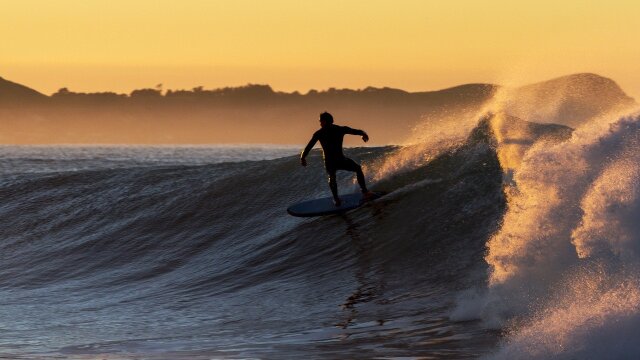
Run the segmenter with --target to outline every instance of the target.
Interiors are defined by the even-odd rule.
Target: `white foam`
[[[491,327],[500,326],[509,330],[504,342],[493,357],[501,359],[535,358],[584,359],[640,358],[640,348],[635,338],[640,328],[640,283],[634,275],[640,264],[640,179],[640,114],[626,117],[612,117],[610,121],[594,121],[576,130],[570,140],[559,144],[538,144],[529,149],[514,174],[512,186],[508,190],[508,207],[501,228],[489,241],[486,259],[491,268],[487,288],[462,293],[452,319],[482,318]]]

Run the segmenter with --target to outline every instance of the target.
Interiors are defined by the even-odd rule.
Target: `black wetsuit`
[[[323,151],[323,156],[326,170],[328,174],[330,187],[335,199],[337,195],[336,170],[343,170],[352,171],[357,173],[358,182],[363,192],[367,192],[364,176],[360,166],[354,161],[344,156],[342,147],[343,143],[343,138],[345,134],[358,135],[362,136],[366,133],[361,130],[353,129],[349,127],[330,124],[316,131],[301,155],[301,158],[305,158],[317,141],[320,141]]]

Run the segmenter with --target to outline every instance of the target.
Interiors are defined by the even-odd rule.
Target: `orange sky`
[[[619,1],[553,0],[522,1],[430,0],[361,1],[239,0],[230,1],[180,0],[118,0],[102,1],[56,0],[0,0],[0,76],[50,94],[63,86],[75,91],[109,91],[125,92],[162,83],[165,89],[235,86],[251,83],[268,83],[278,90],[287,91],[343,87],[388,86],[411,90],[432,90],[469,82],[521,84],[578,72],[594,72],[614,79],[632,96],[640,99],[640,27],[637,23],[640,5],[638,0]]]

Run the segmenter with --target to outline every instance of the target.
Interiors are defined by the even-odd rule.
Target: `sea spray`
[[[640,160],[638,152],[638,137],[631,137],[627,146],[617,158],[612,160],[610,164],[594,182],[581,202],[581,208],[584,214],[579,225],[572,233],[572,242],[576,248],[577,255],[581,258],[588,258],[611,252],[625,260],[634,261],[640,259],[640,242],[638,236],[640,229],[638,222],[638,214],[640,214]],[[637,132],[637,129],[631,131]]]
[[[434,159],[439,155],[446,152],[450,152],[463,145],[471,132],[478,124],[478,120],[487,115],[486,107],[482,107],[478,110],[476,109],[450,115],[445,113],[434,116],[423,116],[420,121],[413,129],[411,136],[406,140],[404,145],[399,147],[392,153],[379,161],[365,167],[365,172],[372,172],[371,178],[374,183],[412,170],[422,166]]]
[[[486,260],[490,267],[488,286],[462,293],[453,317],[460,319],[480,316],[490,325],[508,329],[504,343],[496,356],[502,358],[623,358],[638,356],[639,347],[630,345],[616,353],[613,349],[622,344],[631,344],[640,324],[640,283],[634,274],[640,262],[640,231],[636,220],[640,214],[640,147],[640,116],[615,117],[611,123],[592,122],[576,130],[569,141],[556,144],[535,144],[525,155],[514,176],[514,183],[510,185],[508,210],[500,230],[489,239]],[[617,333],[616,337],[605,335],[613,331]]]
[[[496,359],[626,359],[636,358],[640,352],[640,345],[637,341],[637,334],[640,329],[640,282],[637,275],[638,268],[610,269],[598,262],[590,262],[587,266],[583,266],[562,281],[560,285],[552,291],[554,295],[543,308],[534,311],[532,315],[521,321],[512,323],[506,330],[506,336],[498,351],[487,358]]]
[[[570,131],[558,125],[549,124],[546,128],[530,121],[532,120],[547,123],[556,119],[567,109],[567,99],[573,98],[571,92],[575,90],[573,85],[564,82],[570,82],[572,78],[563,79],[563,87],[554,90],[556,96],[548,97],[538,87],[529,88],[500,87],[495,89],[493,96],[479,107],[431,114],[424,114],[402,146],[398,147],[394,153],[387,156],[379,162],[365,166],[371,180],[375,182],[422,166],[443,153],[454,150],[463,144],[479,122],[490,120],[490,126],[496,141],[495,145],[506,178],[511,178],[515,170],[519,165],[526,151],[537,141],[552,133],[551,140],[556,141],[568,138]],[[590,113],[590,117],[582,120],[587,121],[596,115]],[[556,127],[550,132],[548,126]]]

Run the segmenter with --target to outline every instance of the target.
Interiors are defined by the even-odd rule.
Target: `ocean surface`
[[[13,359],[476,359],[632,359],[640,357],[640,282],[638,276],[640,253],[640,115],[616,115],[576,128],[528,123],[502,114],[487,114],[456,123],[422,142],[404,146],[349,148],[345,153],[363,164],[371,189],[391,192],[384,197],[344,215],[297,219],[286,214],[286,207],[298,201],[330,195],[319,150],[312,151],[305,169],[298,162],[299,147],[250,146],[182,147],[0,147],[0,358]],[[340,192],[358,191],[351,173],[340,172]]]

